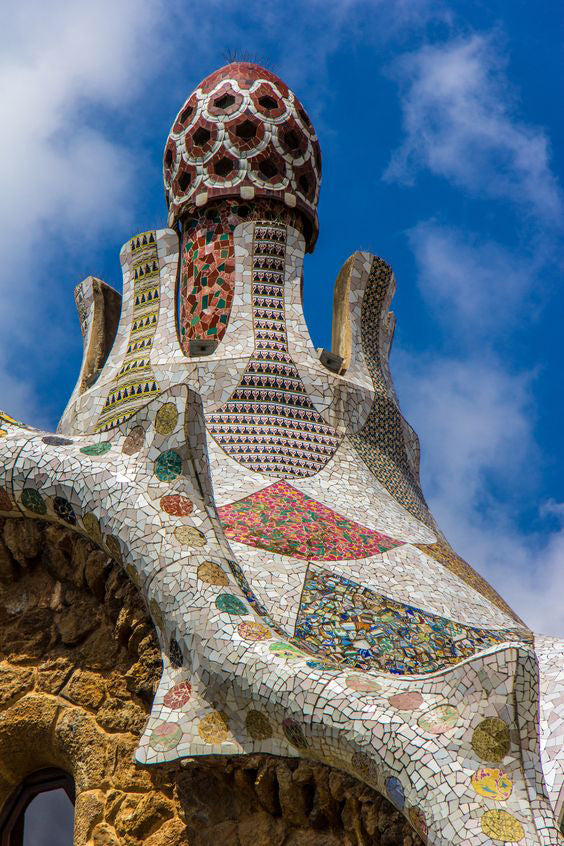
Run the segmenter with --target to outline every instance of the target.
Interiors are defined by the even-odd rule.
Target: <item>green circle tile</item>
[[[182,460],[180,455],[174,450],[170,449],[161,453],[155,462],[154,469],[155,474],[160,481],[171,481],[177,478],[182,473]]]

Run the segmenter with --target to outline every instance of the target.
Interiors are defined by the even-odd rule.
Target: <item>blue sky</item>
[[[403,411],[422,439],[422,481],[430,503],[449,539],[538,630],[564,635],[564,442],[561,436],[564,406],[561,382],[564,291],[561,285],[564,121],[561,105],[563,69],[561,41],[564,7],[559,0],[533,4],[524,0],[449,2],[417,0],[311,0],[150,2],[100,0],[91,5],[54,1],[13,4],[3,15],[4,42],[0,63],[3,110],[0,168],[2,242],[1,255],[0,407],[36,425],[54,429],[79,372],[82,342],[73,301],[73,285],[91,273],[120,288],[119,249],[132,233],[166,225],[160,161],[168,129],[181,103],[198,81],[234,54],[266,64],[296,91],[314,121],[322,146],[324,172],[320,206],[320,236],[314,255],[306,259],[305,312],[316,345],[330,346],[333,282],[342,263],[356,248],[372,251],[392,263],[399,286],[393,305],[398,321],[391,364]]]

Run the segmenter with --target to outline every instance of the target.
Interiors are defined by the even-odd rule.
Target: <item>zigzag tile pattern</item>
[[[133,316],[127,350],[121,367],[108,394],[96,426],[96,431],[105,431],[125,421],[143,404],[158,393],[159,388],[149,361],[149,354],[157,326],[160,306],[160,275],[156,236],[155,231],[149,231],[133,238],[130,243],[132,262],[131,271],[134,281]]]

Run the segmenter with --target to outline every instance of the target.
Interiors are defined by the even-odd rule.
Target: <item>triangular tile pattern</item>
[[[219,512],[226,536],[230,539],[279,554],[307,560],[328,561],[365,558],[401,545],[400,541],[350,520],[296,489],[284,481],[280,481],[236,502],[220,507]]]
[[[96,426],[96,431],[106,431],[123,422],[160,391],[150,363],[151,348],[158,322],[160,303],[160,269],[156,235],[156,231],[148,231],[133,238],[130,243],[131,257],[131,273],[134,287],[133,312],[129,341],[122,365],[110,388]]]
[[[288,351],[284,297],[287,227],[279,224],[257,222],[254,226],[252,292],[255,350],[237,388],[224,406],[208,418],[208,430],[226,453],[253,471],[285,478],[312,476],[324,467],[337,449],[339,441],[335,429],[324,422],[310,400],[294,363]]]
[[[390,267],[382,259],[374,258],[372,264],[363,299],[361,315],[363,353],[373,382],[374,398],[371,410],[361,429],[357,433],[350,436],[350,440],[360,457],[378,480],[407,511],[427,525],[433,526],[433,521],[422,493],[417,473],[409,461],[405,440],[407,436],[417,440],[417,436],[409,430],[402,417],[396,398],[385,379],[383,370],[385,365],[379,345],[379,330],[387,300],[392,272]]]

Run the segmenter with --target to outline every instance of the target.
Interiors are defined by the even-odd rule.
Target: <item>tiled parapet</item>
[[[131,415],[170,383],[170,378],[162,379],[159,371],[162,360],[166,360],[168,371],[174,380],[174,365],[183,361],[177,339],[175,310],[175,297],[178,262],[178,236],[173,230],[158,230],[140,233],[129,240],[121,250],[120,257],[123,275],[123,293],[120,319],[110,352],[93,385],[84,384],[81,373],[80,390],[76,389],[65,411],[59,426],[61,431],[71,433],[108,430]],[[81,283],[77,305],[81,318],[89,301],[92,284]],[[111,290],[105,284],[95,280],[107,290]],[[85,362],[88,354],[88,346],[85,350]],[[114,291],[114,299],[120,296]]]
[[[121,303],[121,295],[101,280],[90,275],[75,287],[75,301],[79,317],[83,341],[83,358],[77,382],[67,407],[71,416],[77,399],[97,381],[113,345],[117,332],[120,317]]]
[[[351,435],[351,443],[375,476],[402,505],[419,519],[433,527],[434,523],[424,499],[419,480],[419,440],[401,414],[389,370],[388,358],[396,321],[389,309],[395,290],[395,281],[390,267],[382,260],[366,254],[358,254],[350,259],[337,280],[335,306],[335,346],[351,369],[351,378],[365,381],[367,371],[372,383],[372,404],[363,425]]]

